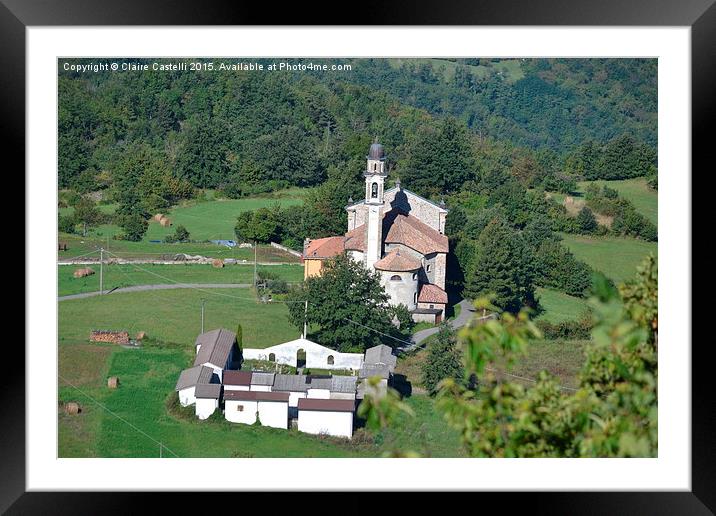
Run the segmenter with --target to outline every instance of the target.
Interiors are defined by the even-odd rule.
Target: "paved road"
[[[475,309],[471,301],[467,300],[463,300],[458,303],[461,307],[460,314],[455,318],[449,321],[448,324],[455,329],[465,326],[474,314]],[[439,327],[434,327],[418,331],[411,336],[411,345],[405,345],[397,348],[397,351],[402,352],[407,352],[411,351],[417,347],[426,339],[439,331]]]
[[[171,289],[194,288],[206,289],[215,288],[249,288],[253,284],[225,283],[193,283],[189,284],[184,283],[180,284],[167,284],[139,285],[119,288],[109,291],[105,290],[104,294],[113,293],[134,292],[141,291],[162,290]],[[101,293],[99,290],[94,292],[90,292],[61,296],[58,297],[58,301],[77,299],[99,296]]]

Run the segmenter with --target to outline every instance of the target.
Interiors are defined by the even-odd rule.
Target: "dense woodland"
[[[312,187],[303,206],[267,208],[239,215],[235,230],[239,240],[278,241],[300,250],[304,239],[345,232],[345,205],[349,197],[361,198],[365,150],[375,137],[387,148],[391,182],[399,177],[405,187],[434,200],[445,200],[450,208],[447,231],[451,244],[451,289],[473,296],[495,292],[495,305],[510,310],[535,305],[535,287],[545,286],[578,296],[586,296],[593,272],[560,243],[559,232],[587,234],[612,233],[656,241],[656,227],[610,188],[589,190],[585,205],[576,217],[544,192],[571,193],[579,180],[647,177],[656,189],[657,60],[536,59],[524,60],[465,59],[461,60],[349,60],[350,72],[162,72],[81,74],[61,71],[59,79],[59,187],[77,192],[73,218],[60,217],[60,230],[71,232],[79,224],[95,224],[102,216],[84,194],[100,192],[102,200],[119,204],[113,220],[123,228],[126,239],[141,239],[150,215],[211,188],[227,198],[239,198],[293,186]],[[613,218],[610,228],[596,223],[595,212]]]

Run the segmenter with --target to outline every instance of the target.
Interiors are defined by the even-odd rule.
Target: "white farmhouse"
[[[179,399],[181,406],[187,406],[195,403],[196,400],[195,393],[196,386],[200,384],[208,384],[217,379],[212,368],[200,365],[182,371],[177,382],[175,389],[178,393]]]
[[[350,400],[326,399],[311,399],[307,398],[298,400],[298,430],[307,433],[321,435],[321,434],[351,438],[353,431],[353,417],[355,409],[355,402]]]
[[[243,391],[231,390],[224,392],[224,413],[227,420],[232,422],[248,424],[254,424],[259,419],[261,426],[288,429],[288,393],[253,391]]]
[[[205,420],[213,414],[219,406],[219,401],[221,397],[222,386],[218,384],[200,384],[196,386],[195,395],[196,398],[195,411],[196,416],[201,420]]]

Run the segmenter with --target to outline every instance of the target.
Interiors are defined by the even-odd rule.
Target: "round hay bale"
[[[142,340],[146,337],[146,332],[142,331],[141,331],[136,334],[135,340],[141,341]]]
[[[159,222],[162,227],[168,227],[172,225],[170,219],[164,216],[163,215]]]
[[[95,273],[94,270],[88,267],[84,267],[86,268],[79,268],[75,270],[73,274],[74,278],[80,278],[92,275]]]
[[[68,402],[65,406],[65,412],[69,415],[78,415],[81,410],[79,404],[75,402]]]
[[[163,217],[164,219],[165,215],[161,213],[158,213],[153,216],[153,220],[157,221],[155,222],[160,222]]]
[[[108,388],[113,389],[114,389],[118,388],[119,382],[119,381],[118,377],[114,376],[108,378],[108,383],[107,381]]]
[[[222,268],[224,267],[224,263],[223,260],[219,259],[214,259],[212,262],[212,266],[215,268]]]

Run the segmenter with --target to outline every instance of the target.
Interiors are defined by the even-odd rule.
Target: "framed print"
[[[70,501],[94,512],[120,506],[121,493],[89,498],[82,491],[530,491],[559,513],[583,499],[601,512],[707,513],[713,509],[713,445],[704,346],[691,338],[691,168],[706,155],[705,127],[713,110],[715,9],[709,2],[644,4],[488,5],[455,7],[424,4],[409,14],[376,5],[341,23],[293,18],[290,7],[266,25],[259,5],[237,15],[227,2],[200,9],[189,3],[114,4],[90,9],[72,1],[56,12],[41,3],[3,1],[2,35],[7,153],[25,149],[27,211],[26,336],[24,371],[8,373],[3,450],[3,508],[15,513],[35,512]],[[318,475],[335,467],[351,475]]]

